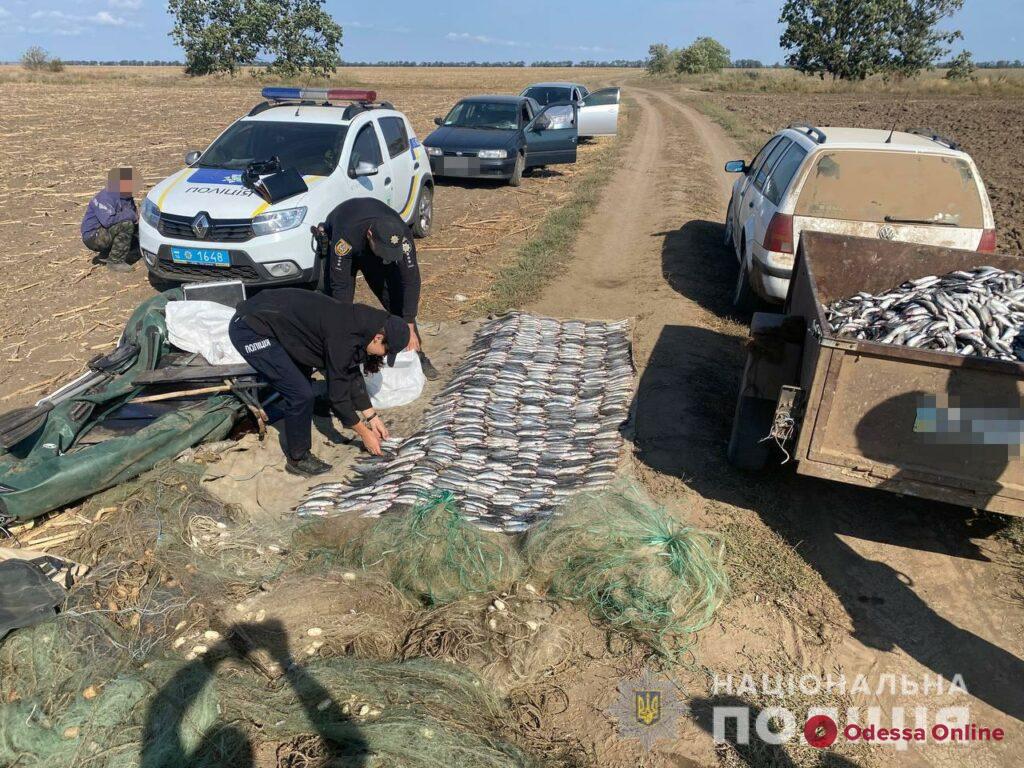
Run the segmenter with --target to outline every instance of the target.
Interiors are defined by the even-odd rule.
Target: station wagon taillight
[[[790,254],[794,254],[793,216],[788,214],[775,213],[770,222],[764,240],[764,247],[767,251]]]
[[[994,253],[996,249],[997,241],[995,229],[984,229],[977,249],[978,252],[987,253]]]

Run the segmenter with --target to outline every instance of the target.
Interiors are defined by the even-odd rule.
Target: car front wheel
[[[416,209],[416,213],[412,222],[412,230],[415,237],[424,238],[430,234],[432,228],[433,212],[433,188],[428,185],[424,185],[421,189]]]

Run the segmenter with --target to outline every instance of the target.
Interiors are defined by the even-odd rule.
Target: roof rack
[[[798,123],[791,123],[787,128],[797,130],[807,135],[819,144],[825,144],[828,136],[819,128],[807,123],[796,122]]]
[[[962,146],[956,141],[936,133],[930,129],[911,129],[908,133],[926,138],[932,141],[947,146],[950,150],[959,151]]]

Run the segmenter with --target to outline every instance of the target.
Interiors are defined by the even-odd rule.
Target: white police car
[[[174,282],[237,279],[252,285],[276,285],[318,282],[322,269],[309,228],[323,221],[338,204],[353,197],[377,197],[399,212],[418,238],[428,235],[432,222],[433,184],[429,161],[407,118],[386,103],[375,103],[376,92],[345,89],[264,88],[262,94],[265,100],[226,129],[204,152],[190,152],[186,157],[187,167],[160,182],[150,191],[142,205],[139,238],[144,262],[157,279]],[[242,182],[246,168],[278,157],[281,170],[295,169],[302,177],[309,190],[270,205]]]

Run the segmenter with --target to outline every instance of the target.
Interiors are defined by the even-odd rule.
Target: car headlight
[[[160,210],[148,197],[144,199],[141,211],[141,217],[145,222],[154,228],[159,228]]]
[[[427,146],[426,149],[428,155],[433,156],[439,156],[443,155],[443,149],[439,147]]]
[[[478,157],[485,159],[502,159],[507,158],[508,154],[507,150],[503,149],[486,149],[478,151]]]
[[[269,212],[256,217],[252,221],[252,228],[254,235],[259,236],[285,231],[297,227],[302,223],[307,211],[306,206]]]

